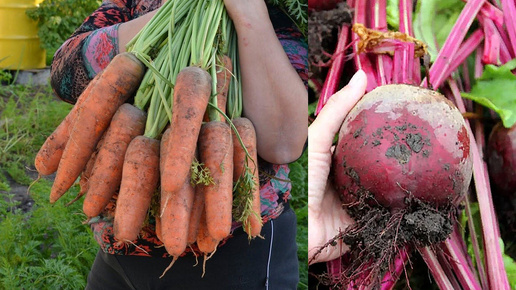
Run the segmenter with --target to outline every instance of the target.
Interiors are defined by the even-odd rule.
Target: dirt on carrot
[[[106,132],[96,158],[95,164],[92,170],[89,180],[88,191],[83,204],[83,211],[89,217],[97,216],[105,207],[113,195],[119,188],[122,177],[122,169],[127,148],[132,139],[144,133],[146,113],[132,105],[126,103],[121,106],[115,114]]]
[[[199,137],[199,160],[209,169],[210,175],[213,179],[213,184],[207,185],[200,185],[204,192],[207,226],[211,236],[217,240],[221,240],[230,234],[232,218],[232,204],[233,198],[232,194],[233,188],[233,148],[231,130],[230,126],[226,123],[218,121],[213,121],[203,124]]]
[[[211,92],[211,76],[205,71],[196,67],[188,67],[180,71],[177,77],[174,89],[174,98],[172,118],[170,126],[172,129],[169,139],[168,146],[162,150],[166,151],[166,158],[163,162],[163,167],[161,171],[161,184],[162,190],[169,192],[176,192],[182,187],[187,176],[190,171],[191,165],[194,159],[197,141],[203,118],[209,99]]]
[[[143,136],[137,136],[130,143],[126,153],[122,173],[123,173],[115,211],[114,226],[114,235],[118,243],[129,242],[135,240],[140,232],[147,215],[148,210],[150,206],[152,197],[157,189],[159,178],[159,141],[154,139]]]
[[[200,225],[202,213],[204,209],[205,202],[204,193],[200,186],[195,187],[195,193],[194,200],[190,217],[188,232],[187,239],[187,243],[190,245],[196,242]]]
[[[47,139],[38,152],[35,158],[35,167],[40,175],[50,175],[57,171],[62,155],[68,141],[73,125],[78,114],[78,109],[91,92],[93,88],[102,74],[101,71],[90,83],[79,97],[75,105],[61,123]]]
[[[50,202],[54,203],[71,187],[86,165],[96,147],[98,142],[102,135],[108,127],[111,120],[117,109],[132,95],[139,85],[145,70],[143,65],[132,53],[124,53],[116,56],[105,69],[90,93],[78,109],[78,115],[74,123],[69,139],[74,141],[67,143],[61,158],[50,196]]]
[[[259,235],[262,227],[260,194],[259,183],[259,178],[257,162],[257,154],[256,133],[252,122],[246,118],[238,118],[231,120],[239,135],[238,137],[233,131],[233,144],[234,148],[233,161],[234,166],[233,181],[236,185],[236,190],[234,200],[234,207],[233,214],[237,220],[243,222],[243,227],[249,238],[253,238]],[[238,138],[239,136],[248,153],[246,153]]]
[[[194,199],[195,189],[190,182],[190,176],[187,176],[181,189],[176,192],[167,192],[162,189],[161,194],[160,208],[162,242],[163,242],[168,253],[172,256],[177,258],[184,252],[187,246],[187,242],[189,225]]]

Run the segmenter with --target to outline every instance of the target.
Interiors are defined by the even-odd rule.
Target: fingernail
[[[364,81],[365,75],[364,71],[360,70],[358,70],[351,79],[348,84],[350,86],[354,86],[359,84]]]

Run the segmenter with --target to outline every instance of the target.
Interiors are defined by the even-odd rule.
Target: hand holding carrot
[[[338,196],[328,179],[331,163],[333,140],[347,114],[365,92],[367,80],[363,71],[358,71],[348,85],[331,97],[326,105],[309,128],[309,144],[308,148],[309,164],[308,173],[310,182],[308,187],[309,235],[308,240],[309,262],[312,263],[330,261],[340,256],[348,250],[341,240],[334,246],[328,247],[318,254],[319,249],[328,241],[353,222],[347,213],[339,205]]]

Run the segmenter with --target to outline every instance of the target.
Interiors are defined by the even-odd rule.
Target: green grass
[[[0,86],[0,174],[0,184],[7,186],[6,173],[19,184],[29,185],[32,179],[27,176],[26,169],[33,170],[33,160],[36,153],[46,138],[51,133],[64,117],[71,107],[70,105],[63,102],[56,102],[49,87],[45,86],[39,87],[27,87],[16,85]]]
[[[308,194],[308,176],[307,172],[308,168],[308,158],[306,150],[299,160],[289,165],[291,170],[290,177],[292,180],[292,194],[291,207],[295,210],[297,218],[297,240],[299,264],[300,276],[300,282],[297,289],[308,289],[308,244],[307,246],[308,238],[308,202],[307,198]]]
[[[79,192],[76,185],[60,201],[53,205],[49,204],[48,197],[51,186],[50,181],[43,179],[31,186],[31,196],[35,202],[32,210],[26,213],[15,209],[17,205],[11,194],[7,200],[0,198],[0,289],[83,289],[98,247],[88,226],[81,224],[86,219],[81,210],[82,203],[78,202],[69,207],[63,206]],[[10,181],[29,186],[36,174],[33,164],[35,155],[45,140],[59,124],[70,109],[70,105],[56,99],[49,86],[37,87],[9,85],[0,87],[0,191],[11,192]],[[307,261],[307,157],[306,152],[301,158],[290,165],[292,182],[292,207],[295,211],[298,219],[298,231],[297,240],[300,269],[300,283],[298,289],[308,289]]]
[[[6,211],[15,203],[1,200],[0,207],[0,244],[0,289],[84,289],[87,275],[97,251],[98,247],[89,228],[81,223],[86,219],[81,213],[81,205],[77,203],[65,208],[62,202],[52,206],[48,202],[48,195],[51,185],[49,181],[44,180],[36,183],[31,191],[35,204],[32,210],[26,213],[19,211]],[[73,192],[77,193],[77,188],[73,188]],[[64,198],[69,199],[70,195]]]
[[[10,180],[23,185],[30,185],[35,175],[33,165],[34,156],[46,138],[55,128],[71,107],[63,102],[56,101],[49,87],[28,87],[11,85],[0,87],[0,189],[5,192],[0,200],[0,289],[79,289],[85,287],[86,278],[98,248],[88,227],[82,224],[85,218],[81,213],[81,206],[78,202],[69,207],[64,207],[65,201],[51,206],[47,200],[51,185],[50,181],[43,179],[33,185],[31,189],[31,198],[35,201],[31,211],[25,212],[17,208],[18,204],[10,193]],[[71,199],[78,189],[74,187],[64,199]]]

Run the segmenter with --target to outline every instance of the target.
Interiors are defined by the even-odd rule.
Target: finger
[[[367,79],[365,73],[361,70],[359,70],[345,87],[332,96],[309,128],[309,150],[319,152],[327,152],[332,144],[334,137],[338,131],[344,119],[348,113],[363,95],[365,91],[367,83]]]
[[[320,215],[314,215],[309,210],[309,220],[308,220],[310,232],[309,231],[308,242],[309,256],[314,257],[311,262],[313,263],[329,261],[341,256],[350,249],[338,236],[347,229],[350,225],[354,224],[354,220],[349,215],[346,210],[342,208],[340,200],[337,193],[329,181],[328,182],[321,207]],[[333,240],[337,243],[328,243]],[[313,237],[313,231],[317,235]],[[320,249],[324,246],[324,250]]]

